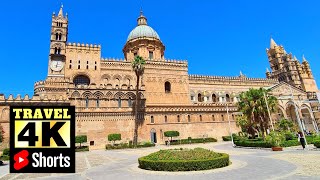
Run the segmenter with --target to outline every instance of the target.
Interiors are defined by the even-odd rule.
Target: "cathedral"
[[[194,75],[188,74],[188,62],[184,60],[165,59],[165,45],[156,31],[148,25],[146,16],[141,12],[137,20],[137,26],[130,32],[122,50],[124,55],[123,59],[107,59],[101,57],[101,46],[97,45],[68,42],[68,25],[69,19],[61,7],[58,13],[52,15],[50,43],[48,62],[48,74],[45,80],[36,82],[34,86],[34,93],[32,97],[19,95],[6,97],[0,93],[0,123],[4,130],[5,142],[9,142],[9,107],[15,105],[71,105],[76,107],[76,135],[87,135],[90,149],[103,149],[108,142],[107,135],[113,133],[121,133],[123,143],[133,139],[135,117],[134,112],[134,105],[136,97],[136,88],[139,88],[141,102],[138,114],[140,118],[138,132],[138,142],[164,143],[167,139],[163,136],[165,131],[175,130],[180,132],[180,139],[191,137],[195,138],[212,137],[219,139],[224,135],[228,135],[231,131],[236,133],[240,130],[235,123],[236,117],[242,114],[237,111],[239,94],[252,88],[265,88],[270,89],[270,94],[278,98],[278,110],[272,116],[273,123],[282,117],[296,121],[301,118],[304,130],[318,131],[319,117],[318,101],[316,95],[318,91],[312,72],[307,60],[303,56],[302,63],[294,56],[286,52],[283,46],[278,45],[271,38],[270,46],[267,50],[267,56],[270,64],[271,72],[267,69],[266,78],[249,78],[242,74],[235,77]],[[140,87],[136,87],[136,77],[132,67],[132,62],[137,54],[146,60],[144,73],[140,81]],[[299,119],[294,111],[298,109]]]

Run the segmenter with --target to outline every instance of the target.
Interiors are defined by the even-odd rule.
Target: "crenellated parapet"
[[[4,94],[0,94],[0,105],[21,105],[18,103],[24,103],[22,104],[26,105],[29,103],[35,103],[39,104],[43,103],[44,104],[48,103],[61,104],[68,104],[69,102],[68,98],[69,97],[60,95],[60,96],[53,95],[49,97],[46,95],[37,96],[37,95],[31,97],[27,94],[23,97],[19,94],[15,97],[11,94],[7,97],[6,98]]]
[[[265,83],[269,83],[274,84],[278,82],[278,80],[276,79],[257,78],[253,78],[236,76],[231,77],[225,76],[215,76],[197,75],[189,75],[189,80],[192,81],[219,81],[236,82],[242,82]]]
[[[72,50],[74,49],[79,50],[94,51],[101,51],[101,45],[92,44],[76,43],[70,43],[70,41],[67,45],[67,49]]]

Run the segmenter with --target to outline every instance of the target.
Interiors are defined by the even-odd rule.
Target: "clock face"
[[[63,69],[64,65],[65,64],[61,61],[57,60],[52,60],[50,66],[50,68],[54,71],[61,71]]]

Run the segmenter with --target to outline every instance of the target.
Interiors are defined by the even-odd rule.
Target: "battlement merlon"
[[[155,59],[149,60],[147,58],[146,62],[149,63],[155,62],[164,63],[169,63],[184,64],[188,64],[188,61],[186,60],[180,60],[172,59],[168,59],[162,60],[164,59],[157,59],[159,60]],[[125,60],[127,59],[117,58],[101,58],[101,61],[119,62],[120,61],[124,62],[124,61],[126,62],[130,62],[130,63],[132,62]]]
[[[67,45],[67,49],[77,49],[82,50],[97,51],[101,51],[101,45],[91,44],[78,43],[74,43],[68,42]]]
[[[53,96],[49,98],[48,97],[47,95],[36,96],[32,96],[31,99],[27,93],[23,98],[19,93],[15,98],[11,93],[7,98],[4,94],[0,94],[0,105],[9,105],[12,103],[16,103],[14,104],[21,103],[53,103],[51,104],[58,103],[68,103],[68,98],[65,96],[60,95],[60,96]]]
[[[190,81],[194,80],[195,81],[199,80],[208,81],[239,81],[246,82],[269,83],[278,83],[278,80],[276,79],[257,78],[250,78],[243,76],[244,77],[238,76],[215,76],[197,75],[189,75],[189,79]]]

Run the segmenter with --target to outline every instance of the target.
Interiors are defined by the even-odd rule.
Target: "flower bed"
[[[230,165],[229,159],[229,155],[224,153],[218,153],[205,149],[201,148],[189,149],[184,149],[180,148],[182,149],[177,149],[161,150],[138,159],[140,168],[148,170],[161,171],[194,171],[212,169],[224,167]]]

